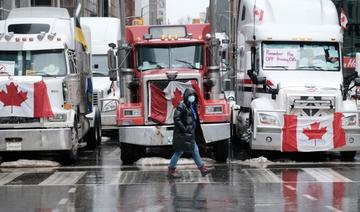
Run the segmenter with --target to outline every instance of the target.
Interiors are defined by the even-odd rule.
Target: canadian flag
[[[33,117],[38,118],[45,117],[49,117],[53,116],[49,99],[47,92],[47,88],[44,81],[34,82],[21,82],[10,80],[5,81],[0,81],[0,117],[7,117],[11,116],[18,117]]]
[[[261,22],[262,21],[263,21],[264,14],[264,10],[256,8],[256,6],[254,6],[253,15],[254,13],[254,19],[256,19]]]
[[[340,21],[342,23],[340,23],[343,30],[345,30],[348,23],[348,21],[347,17],[343,8],[341,8]]]
[[[284,126],[282,130],[282,152],[297,152],[326,151],[344,146],[346,144],[345,137],[345,131],[342,125],[342,121],[343,113],[335,113],[331,115],[319,117],[299,117],[295,115],[284,115]]]
[[[200,107],[199,114],[200,118],[201,118],[204,110],[203,105],[204,100],[200,92],[199,87],[195,81],[189,81],[185,83],[177,81],[170,81],[166,88],[163,90],[159,89],[154,83],[150,83],[150,95],[149,102],[150,106],[149,117],[154,121],[163,124],[169,124],[173,123],[173,115],[175,110],[178,105],[183,99],[183,95],[186,89],[187,88],[191,88],[195,90],[199,98]]]

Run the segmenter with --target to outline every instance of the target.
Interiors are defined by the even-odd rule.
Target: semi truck
[[[11,10],[7,19],[3,21],[0,37],[0,153],[21,152],[57,152],[63,155],[64,162],[75,162],[78,157],[78,149],[84,146],[97,147],[100,137],[93,136],[99,128],[99,110],[92,103],[91,49],[90,43],[86,44],[91,38],[89,30],[82,29],[69,14],[66,9],[47,7],[31,7],[27,8],[19,8]]]
[[[117,102],[120,99],[119,80],[110,82],[109,77],[107,61],[107,52],[109,48],[108,44],[116,42],[121,39],[120,28],[120,19],[108,17],[82,17],[80,20],[82,26],[85,26],[89,28],[91,32],[92,65],[93,85],[93,103],[101,110],[101,119],[102,133],[112,137],[117,136],[116,119],[116,110]]]
[[[230,136],[230,108],[221,88],[219,63],[216,61],[219,43],[215,38],[215,33],[208,24],[141,26],[126,26],[122,22],[121,39],[116,46],[114,43],[109,51],[109,58],[110,78],[116,81],[116,75],[120,75],[121,95],[123,101],[117,105],[117,123],[119,130],[119,140],[121,147],[121,159],[124,164],[132,163],[143,156],[147,147],[163,147],[172,145],[173,123],[173,114],[177,105],[182,99],[183,92],[187,88],[195,89],[200,98],[200,117],[205,138],[208,146],[213,146],[214,157],[218,161],[226,161],[228,153],[227,149]],[[124,10],[123,1],[120,7]],[[115,52],[118,56],[116,61]]]
[[[343,37],[336,8],[330,0],[282,0],[270,1],[245,0],[235,7],[236,17],[232,27],[236,51],[234,51],[236,78],[236,104],[233,108],[232,131],[241,141],[247,143],[252,150],[268,150],[290,152],[339,151],[343,159],[353,159],[360,146],[359,114],[355,103],[347,98],[349,92],[349,86],[344,86],[342,59]],[[359,85],[359,78],[352,77],[353,84]]]

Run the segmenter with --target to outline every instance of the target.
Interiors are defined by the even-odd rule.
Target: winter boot
[[[174,168],[168,167],[168,172],[167,176],[172,179],[179,178],[183,177],[180,175],[182,174],[180,174],[176,172],[176,168]]]
[[[204,163],[200,168],[199,166],[199,169],[201,173],[202,176],[204,177],[212,171],[213,171],[213,168],[207,168]]]

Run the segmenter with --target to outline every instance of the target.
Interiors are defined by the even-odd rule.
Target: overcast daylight
[[[206,12],[206,7],[208,7],[210,1],[206,0],[168,0],[166,1],[167,7],[167,18],[171,25],[172,24],[177,24],[180,19],[189,17],[194,18],[199,18],[200,11],[201,12]]]

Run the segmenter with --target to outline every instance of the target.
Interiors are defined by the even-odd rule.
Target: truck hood
[[[308,71],[264,71],[263,74],[266,78],[269,85],[273,86],[275,89],[278,85],[280,88],[299,87],[313,87],[332,88],[339,89],[341,84],[343,83],[343,79],[342,72]]]

